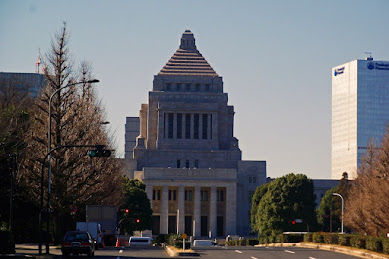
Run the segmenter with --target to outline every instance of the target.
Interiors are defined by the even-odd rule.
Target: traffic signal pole
[[[43,209],[43,198],[44,190],[43,192],[44,172],[44,168],[46,159],[55,151],[59,149],[66,148],[94,148],[102,150],[105,146],[103,145],[64,145],[53,148],[49,151],[45,156],[42,163],[41,172],[41,187],[40,202],[39,223],[39,243],[38,247],[39,251],[39,255],[42,255],[42,243],[43,243],[42,239],[43,229],[42,231],[43,223],[42,215]],[[46,248],[46,253],[49,254],[49,242],[50,244],[49,236],[50,230],[49,232],[50,214],[50,187],[49,187],[47,197],[47,227]],[[49,185],[50,185],[50,179],[49,181]]]

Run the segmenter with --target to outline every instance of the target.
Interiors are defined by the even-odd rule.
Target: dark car
[[[87,254],[89,257],[94,256],[95,248],[95,243],[92,237],[88,232],[84,231],[70,231],[65,234],[63,242],[61,248],[63,256],[69,256],[70,254],[74,255],[83,254]]]

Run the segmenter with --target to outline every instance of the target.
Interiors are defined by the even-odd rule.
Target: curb
[[[318,249],[336,252],[351,255],[357,256],[361,258],[389,259],[389,256],[382,254],[376,253],[371,251],[341,246],[325,244],[307,243],[271,243],[273,244],[259,245],[254,245],[257,247],[266,247],[264,246],[271,247],[302,247]]]
[[[173,257],[182,256],[201,256],[198,253],[194,252],[180,252],[174,251],[176,250],[171,247],[167,245],[164,245],[165,252],[166,251],[169,255],[169,256]]]

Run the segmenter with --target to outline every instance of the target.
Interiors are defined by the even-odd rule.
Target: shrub
[[[312,237],[313,242],[316,243],[324,243],[324,234],[320,232],[316,233],[314,233]]]
[[[341,234],[343,235],[339,235],[338,238],[338,244],[344,246],[351,246],[350,240],[352,236],[353,235]]]
[[[368,237],[366,240],[366,249],[370,250],[371,251],[378,252],[382,252],[383,250],[383,240],[382,238]]]
[[[155,242],[159,244],[166,243],[167,243],[167,240],[169,236],[169,234],[161,234],[157,236],[155,240]]]
[[[327,233],[324,237],[324,239],[325,243],[330,244],[338,244],[339,242],[339,238],[338,234],[334,233]]]
[[[283,236],[287,237],[283,239],[285,239],[284,242],[289,243],[299,243],[303,241],[304,237],[304,235],[302,234],[290,234],[286,235]]]
[[[248,245],[253,246],[258,245],[259,244],[259,240],[257,239],[249,239],[248,241]]]
[[[311,232],[305,234],[303,239],[305,243],[306,242],[313,242],[312,235],[313,237],[313,233],[309,233]]]
[[[0,250],[0,254],[11,254],[15,253],[15,244],[11,232],[7,230],[0,230],[0,245],[1,243]]]
[[[383,252],[385,254],[389,254],[389,238],[385,238],[382,240]]]
[[[366,247],[366,238],[361,236],[353,236],[352,238],[351,236],[350,242],[351,246],[356,248],[365,249]]]

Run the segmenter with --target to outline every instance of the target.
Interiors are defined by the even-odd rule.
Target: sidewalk
[[[50,254],[46,254],[46,246],[42,244],[42,255],[39,255],[39,249],[38,244],[34,243],[27,243],[23,244],[15,244],[16,255],[12,255],[12,258],[35,258],[46,259],[51,258],[55,255],[60,255],[61,253],[61,249],[56,246],[50,246],[49,249]]]

